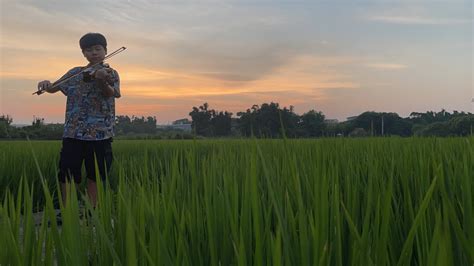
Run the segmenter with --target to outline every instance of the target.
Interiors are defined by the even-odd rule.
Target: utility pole
[[[384,118],[382,114],[382,118],[381,116],[382,120],[381,135],[384,136]]]
[[[374,131],[373,118],[371,121],[371,135],[373,138],[374,134]]]

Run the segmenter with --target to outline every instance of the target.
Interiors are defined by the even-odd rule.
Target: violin
[[[104,68],[109,68],[111,67],[107,64],[104,64],[100,65],[100,64],[94,67],[89,67],[83,70],[82,75],[83,73],[83,81],[86,82],[93,82],[94,80],[95,75],[96,71],[97,71]]]
[[[109,64],[103,64],[103,62],[104,61],[121,52],[125,50],[127,48],[125,47],[121,47],[113,52],[106,56],[103,61],[93,64],[87,67],[83,67],[79,72],[65,77],[54,82],[51,87],[52,88],[56,87],[81,74],[83,74],[83,80],[86,82],[92,82],[96,71],[105,67],[109,69]],[[31,94],[33,95],[35,94],[39,95],[43,93],[45,89],[39,89],[35,92]]]

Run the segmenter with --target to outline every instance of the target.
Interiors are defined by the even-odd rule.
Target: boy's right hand
[[[43,93],[48,90],[48,89],[52,87],[52,83],[48,80],[45,80],[38,83],[38,95],[42,94]]]

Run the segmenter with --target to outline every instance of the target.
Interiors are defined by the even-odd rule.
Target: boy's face
[[[101,45],[93,45],[95,46],[88,47],[82,50],[82,52],[84,56],[89,62],[93,64],[98,63],[103,61],[106,54],[106,49]]]

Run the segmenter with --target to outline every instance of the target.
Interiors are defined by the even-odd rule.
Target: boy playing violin
[[[120,84],[118,72],[102,63],[107,53],[107,41],[101,33],[87,33],[79,41],[80,47],[84,56],[89,63],[87,67],[93,66],[90,72],[84,72],[84,67],[76,67],[71,69],[54,84],[47,80],[38,83],[38,96],[44,92],[53,93],[60,91],[67,97],[65,120],[62,147],[60,154],[58,178],[61,184],[62,200],[66,203],[66,183],[73,179],[77,184],[81,182],[81,169],[84,161],[86,170],[88,195],[95,208],[97,200],[96,170],[94,162],[97,162],[100,177],[103,182],[110,170],[113,158],[111,145],[114,134],[115,110],[115,98],[120,98]],[[82,73],[62,83],[60,81],[81,72]]]

